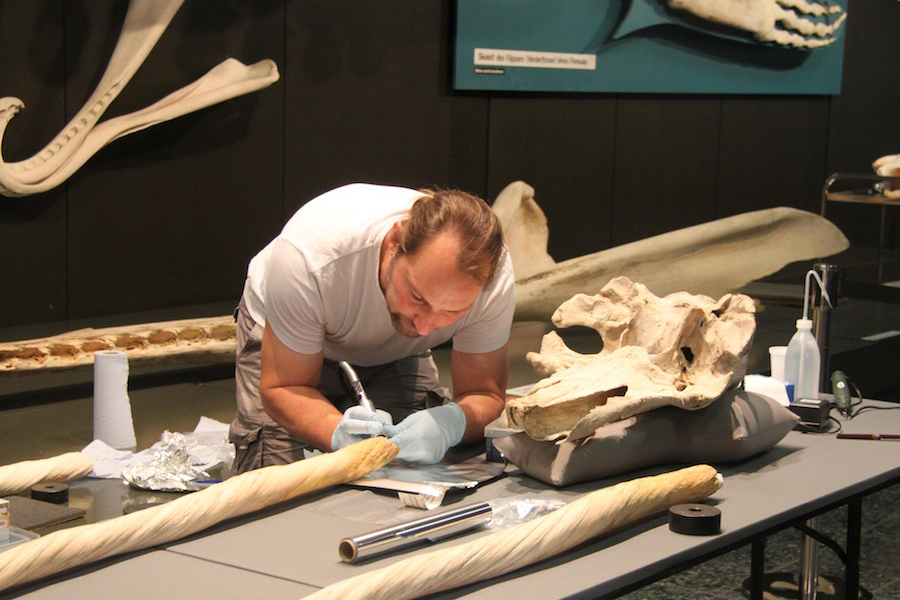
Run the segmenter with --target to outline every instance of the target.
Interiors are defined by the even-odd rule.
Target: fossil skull
[[[547,220],[535,199],[535,190],[526,183],[519,181],[508,185],[494,200],[493,209],[502,223],[514,266],[516,281],[516,321],[548,321],[562,302],[585,290],[599,290],[614,277],[623,275],[640,282],[661,295],[685,289],[716,298],[776,271],[791,262],[828,256],[847,249],[849,242],[837,227],[819,215],[786,207],[757,210],[703,223],[557,262],[547,252],[549,233]]]
[[[595,296],[579,294],[559,306],[552,319],[556,327],[585,326],[600,332],[604,347],[599,354],[582,354],[569,349],[555,331],[545,335],[539,353],[529,353],[526,358],[535,370],[544,377],[527,395],[508,402],[506,412],[507,422],[524,429],[533,439],[562,443],[568,440],[576,441],[592,434],[600,426],[663,406],[672,405],[691,410],[705,407],[741,381],[746,371],[747,357],[755,330],[755,307],[748,296],[727,294],[717,301],[705,296],[679,292],[660,298],[654,295],[644,286],[625,277],[616,277]]]

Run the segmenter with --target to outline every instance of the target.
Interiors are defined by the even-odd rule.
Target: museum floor
[[[54,455],[83,448],[92,438],[90,372],[0,379],[0,464]],[[234,382],[227,364],[179,371],[148,369],[133,373],[130,388],[139,449],[156,442],[163,430],[192,431],[201,415],[226,422],[232,419]],[[900,375],[896,366],[900,335],[872,342],[861,339],[881,332],[900,329],[900,304],[849,299],[842,301],[832,316],[832,346],[835,363],[855,379],[856,371],[870,370],[860,377],[862,392],[869,397],[900,401]],[[861,584],[877,598],[900,598],[900,485],[869,495],[863,502]],[[742,599],[741,587],[750,570],[750,549],[748,545],[626,595],[630,599]],[[764,372],[768,369],[767,349],[770,345],[787,344],[799,311],[796,290],[777,289],[782,300],[767,300],[758,316],[758,330],[750,360],[749,372]],[[512,334],[510,387],[527,384],[537,379],[524,359],[525,353],[537,349],[547,324],[524,323],[515,325]],[[789,528],[770,537],[766,552],[766,572],[797,576],[801,533]],[[124,485],[121,491],[92,505],[86,519],[97,520],[120,514],[129,497]],[[820,530],[843,545],[846,511],[844,506],[820,517]],[[586,330],[562,332],[570,347],[581,352],[597,351],[597,334]],[[840,562],[829,548],[819,548],[820,574],[839,577],[842,573]],[[47,334],[34,328],[0,331],[0,340],[25,339]],[[227,305],[192,308],[196,314],[177,313],[178,318],[226,313]],[[776,280],[753,290],[763,297],[779,285]],[[442,348],[435,352],[439,365],[447,365],[448,349]],[[161,313],[141,315],[147,321],[175,318]],[[833,597],[823,593],[820,598]]]

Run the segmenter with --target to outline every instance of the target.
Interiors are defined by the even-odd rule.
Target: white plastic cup
[[[770,361],[771,377],[780,381],[784,381],[785,361],[787,346],[774,346],[769,347]]]

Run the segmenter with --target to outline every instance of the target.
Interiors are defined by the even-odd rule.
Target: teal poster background
[[[846,22],[835,34],[835,42],[822,48],[800,49],[759,42],[751,33],[703,20],[686,12],[669,8],[666,0],[456,0],[457,19],[453,85],[463,90],[647,93],[788,94],[839,94],[840,90]],[[821,4],[847,9],[847,0],[820,0]],[[834,20],[834,16],[806,17],[822,24]],[[775,4],[775,0],[758,0],[759,4]]]

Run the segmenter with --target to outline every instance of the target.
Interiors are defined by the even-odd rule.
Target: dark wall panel
[[[47,44],[46,40],[63,39],[62,5],[55,0],[45,0],[37,2],[0,2],[0,97],[17,97],[25,103],[25,108],[13,117],[3,137],[2,153],[4,162],[21,161],[40,151],[65,124],[64,83],[64,58],[62,45]],[[66,317],[66,244],[67,234],[65,189],[58,189],[20,199],[10,199],[0,196],[0,254],[3,258],[0,268],[0,324],[38,322],[62,319]]]
[[[851,5],[847,26],[843,91],[836,97],[780,97],[484,94],[454,92],[449,85],[453,29],[452,0],[259,0],[254,2],[186,1],[142,68],[108,110],[106,118],[139,109],[194,80],[230,55],[248,64],[267,57],[276,60],[282,79],[271,87],[129,136],[104,148],[62,187],[24,200],[0,198],[0,252],[4,257],[0,295],[0,327],[238,299],[248,260],[280,229],[285,219],[308,198],[348,181],[460,187],[492,200],[506,184],[519,178],[534,186],[551,228],[550,252],[558,261],[739,212],[784,204],[816,211],[823,179],[832,171],[870,172],[872,159],[900,151],[900,3],[886,0]],[[20,96],[28,107],[11,122],[1,149],[7,160],[21,160],[43,147],[80,108],[100,79],[118,37],[128,5],[124,0],[42,0],[0,3],[0,96]],[[858,244],[873,246],[876,220],[860,206],[831,206],[828,215]],[[899,218],[889,211],[895,243]]]
[[[483,195],[485,167],[486,98],[449,94],[449,4],[416,0],[314,0],[287,3],[286,150],[286,218],[309,198],[341,184],[358,181],[419,187],[430,184],[458,187]]]
[[[841,94],[833,98],[830,108],[827,172],[872,173],[871,163],[879,157],[900,152],[900,43],[900,2],[870,2],[852,5],[847,23],[844,71]],[[878,210],[868,206],[834,203],[829,203],[827,216],[844,231],[854,244],[874,246],[878,235]],[[895,248],[900,236],[900,221],[894,208],[886,212],[891,225],[890,238]]]
[[[535,188],[536,199],[547,217],[550,236],[548,245],[550,254],[558,261],[598,251],[609,246],[616,108],[615,100],[595,97],[566,97],[562,98],[495,98],[491,101],[488,193],[491,200],[507,185],[520,179]]]
[[[900,152],[900,128],[897,123],[900,110],[900,54],[900,4],[893,2],[870,2],[851,6],[847,22],[845,56],[841,94],[834,97],[831,103],[831,120],[829,124],[828,155],[827,167],[829,171],[871,172],[871,161],[883,155]]]
[[[825,177],[824,168],[827,145],[828,99],[823,97],[787,97],[783,98],[750,98],[726,99],[722,100],[721,137],[719,155],[717,216],[722,217],[749,211],[780,206],[788,206],[818,213],[821,188]]]
[[[720,100],[700,98],[666,97],[662,98],[630,98],[619,101],[615,158],[612,245],[618,245],[706,221],[716,214],[716,171],[719,146]]]

